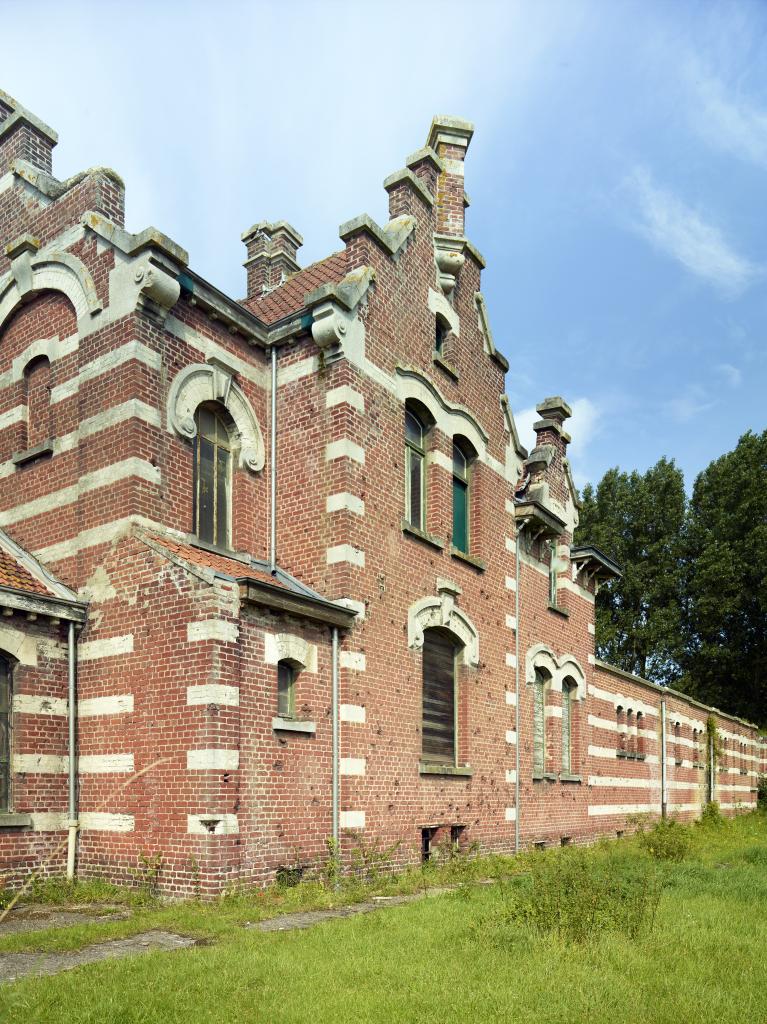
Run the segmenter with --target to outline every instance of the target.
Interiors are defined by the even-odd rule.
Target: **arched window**
[[[423,416],[414,408],[408,405],[405,411],[405,472],[406,520],[411,527],[426,532],[426,491],[425,448],[427,427]]]
[[[33,448],[49,440],[52,434],[51,423],[51,367],[47,356],[40,356],[29,363],[24,371],[24,395],[27,419],[27,427],[26,448]]]
[[[425,761],[455,765],[457,761],[457,724],[458,714],[456,660],[459,645],[455,636],[447,630],[437,627],[425,629],[422,662],[423,685],[422,724],[422,752]]]
[[[533,778],[542,778],[545,772],[546,752],[545,717],[546,687],[551,677],[545,669],[536,666],[533,687]]]
[[[675,763],[677,766],[682,764],[681,726],[681,722],[674,722],[674,749]]]
[[[458,551],[468,554],[470,545],[470,482],[471,464],[474,457],[473,450],[465,438],[455,437],[453,443],[453,516],[452,545]]]
[[[636,752],[638,756],[643,756],[645,753],[645,738],[643,734],[644,726],[644,714],[641,712],[637,712],[636,719]]]
[[[10,665],[5,658],[0,657],[0,812],[11,810],[11,727],[12,705],[11,670]]]
[[[636,734],[635,717],[633,709],[628,708],[626,713],[627,752],[632,756],[636,753]]]
[[[193,528],[199,539],[222,548],[229,548],[229,534],[231,478],[231,439],[230,430],[219,407],[214,404],[204,404],[199,406],[195,414],[197,430],[194,452],[194,507]]]
[[[573,709],[577,691],[576,683],[572,679],[566,678],[562,684],[562,771],[566,774],[571,774],[573,770],[573,741],[572,737],[573,729]]]
[[[280,660],[277,666],[277,714],[283,718],[295,718],[295,685],[298,674],[298,668],[293,662],[286,660]]]
[[[625,753],[628,751],[626,722],[626,713],[624,707],[619,704],[616,708],[617,747],[618,752]]]

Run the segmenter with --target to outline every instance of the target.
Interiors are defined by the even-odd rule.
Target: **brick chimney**
[[[0,177],[9,171],[11,163],[16,159],[23,159],[48,174],[52,174],[52,151],[58,140],[58,134],[6,93],[0,90]]]
[[[436,201],[437,233],[452,236],[463,237],[465,229],[464,163],[466,152],[474,132],[473,124],[463,120],[446,116],[438,116],[433,119],[426,146],[436,152],[442,164],[437,180]]]
[[[303,238],[291,225],[284,221],[272,223],[263,221],[254,225],[241,236],[247,250],[247,258],[244,264],[247,272],[247,298],[259,298],[277,287],[292,274],[300,269],[296,258],[298,249],[303,245]]]
[[[547,482],[549,495],[562,506],[566,504],[568,496],[568,488],[565,472],[565,463],[567,448],[571,438],[564,428],[564,423],[572,414],[572,410],[566,401],[558,395],[544,399],[535,409],[543,417],[532,426],[536,434],[536,445],[527,462],[535,483]]]

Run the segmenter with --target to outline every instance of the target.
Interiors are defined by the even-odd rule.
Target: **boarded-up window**
[[[229,430],[223,418],[214,406],[199,406],[195,416],[197,427],[194,462],[194,531],[201,540],[226,549],[229,545],[229,524],[231,460],[231,446]]]
[[[533,708],[534,712],[533,733],[533,776],[539,778],[543,777],[545,765],[545,691],[548,675],[544,670],[537,668],[535,672],[535,680],[533,686]]]
[[[51,439],[51,367],[47,357],[42,356],[29,363],[24,372],[24,379],[27,422],[27,430],[26,447],[31,449]]]
[[[405,452],[406,474],[405,486],[406,492],[406,519],[409,524],[417,529],[425,531],[426,527],[425,472],[425,426],[413,410],[406,408],[405,421],[405,438],[406,448]]]
[[[422,749],[424,758],[429,761],[456,764],[456,644],[451,632],[437,628],[431,628],[424,631],[423,660],[423,690]]]
[[[641,712],[637,712],[636,719],[636,728],[637,732],[636,745],[636,753],[640,755],[645,754],[645,737],[643,736],[644,726],[644,714]]]
[[[0,658],[0,811],[6,811],[10,809],[11,747],[11,717],[12,703],[10,666],[5,659]]]
[[[295,710],[295,682],[297,673],[293,664],[285,660],[278,662],[277,671],[277,682],[278,714],[283,717],[293,717]]]
[[[576,690],[573,680],[565,679],[562,686],[562,771],[568,775],[573,769],[572,746],[572,729],[573,703]]]

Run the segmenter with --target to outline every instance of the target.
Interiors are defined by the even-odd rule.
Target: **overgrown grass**
[[[596,1024],[696,1024],[767,1020],[767,816],[754,814],[732,822],[686,829],[689,847],[683,858],[655,858],[644,840],[623,840],[585,852],[571,849],[510,859],[480,859],[410,872],[399,878],[351,883],[340,897],[317,882],[230,897],[214,904],[137,907],[131,920],[81,929],[91,943],[105,929],[164,927],[216,939],[212,946],[95,965],[46,979],[28,979],[0,988],[0,1020],[74,1024],[160,1022],[362,1022],[568,1022],[587,1020]],[[307,931],[266,934],[240,928],[243,921],[378,893],[413,890],[457,880],[461,884],[449,894],[363,917],[330,922]],[[594,892],[611,894],[589,927],[574,936],[568,928],[551,928],[523,914],[510,913],[510,899],[531,890],[536,877],[550,879],[562,902],[577,905]],[[638,878],[663,878],[654,927],[612,926],[621,919],[621,903],[632,905]],[[48,948],[50,933],[3,937],[0,949],[9,949],[18,939],[31,948]],[[487,875],[506,880],[491,887],[472,883]]]

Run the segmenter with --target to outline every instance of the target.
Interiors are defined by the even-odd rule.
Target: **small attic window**
[[[445,318],[438,314],[435,319],[435,335],[434,350],[440,355],[444,354],[445,343],[450,333],[450,326]]]

